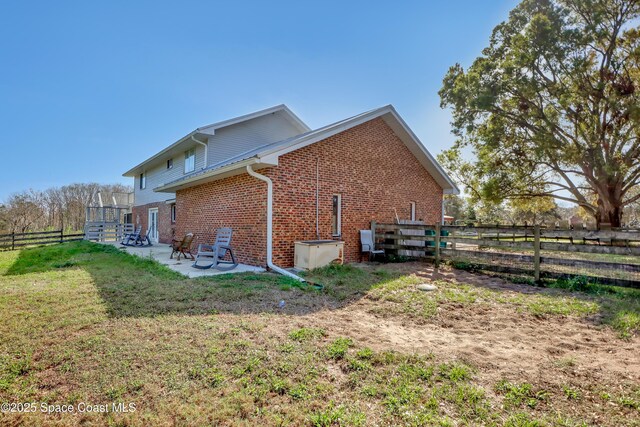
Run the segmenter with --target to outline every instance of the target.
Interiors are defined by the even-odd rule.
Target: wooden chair
[[[191,247],[194,237],[194,233],[188,233],[180,240],[172,239],[172,251],[170,259],[173,259],[174,254],[178,253],[177,258],[179,262],[181,255],[192,260],[196,260],[191,252]]]
[[[234,268],[238,265],[232,249],[230,245],[232,236],[232,228],[220,228],[217,233],[214,245],[202,244],[198,245],[198,251],[193,267],[201,269],[215,268],[219,270],[230,270]],[[228,253],[230,260],[224,260]]]

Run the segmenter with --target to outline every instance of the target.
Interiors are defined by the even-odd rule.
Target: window
[[[146,188],[146,177],[145,173],[141,173],[139,177],[139,188],[142,190]]]
[[[416,202],[410,202],[410,219],[411,221],[415,221],[416,219]]]
[[[172,169],[173,167],[173,159],[168,159],[167,162],[167,169]]]
[[[170,205],[170,209],[171,223],[175,223],[176,221],[176,205],[177,204],[173,203]]]
[[[195,148],[194,148],[185,152],[185,161],[184,172],[186,173],[193,172],[195,169]]]
[[[332,195],[332,236],[337,237],[341,235],[341,194]]]

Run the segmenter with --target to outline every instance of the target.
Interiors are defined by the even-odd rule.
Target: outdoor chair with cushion
[[[373,256],[380,254],[384,255],[385,253],[384,249],[375,250],[372,232],[371,230],[360,230],[361,250],[362,254],[368,253],[370,262],[375,257]]]
[[[219,270],[230,270],[234,268],[238,265],[232,249],[230,245],[232,236],[232,228],[220,228],[217,233],[215,243],[211,245],[205,244],[199,244],[198,249],[193,267],[201,269],[215,268]],[[228,254],[229,260],[226,259]]]
[[[191,252],[191,247],[194,237],[194,233],[188,233],[180,240],[172,239],[172,251],[170,259],[173,259],[174,254],[178,253],[177,258],[178,262],[181,256],[195,260],[194,256]]]

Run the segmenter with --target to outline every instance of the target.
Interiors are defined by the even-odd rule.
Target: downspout
[[[200,144],[204,146],[204,164],[203,169],[207,167],[208,165],[208,143],[205,143],[196,139],[192,134],[190,138],[195,142]]]
[[[267,231],[266,235],[267,243],[267,266],[271,269],[281,274],[292,278],[301,282],[305,282],[304,279],[288,271],[273,264],[272,259],[272,243],[273,209],[273,186],[272,181],[269,177],[259,174],[253,170],[251,165],[247,165],[246,168],[249,175],[267,183]]]
[[[316,167],[316,195],[315,193],[316,199],[316,236],[317,240],[320,240],[319,221],[319,158],[317,158]]]

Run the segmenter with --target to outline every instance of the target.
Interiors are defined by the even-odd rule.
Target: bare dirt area
[[[399,316],[393,315],[389,305],[394,303],[366,297],[342,308],[316,312],[298,320],[299,325],[310,324],[326,330],[330,335],[351,337],[359,343],[378,351],[389,350],[411,353],[436,355],[438,359],[460,359],[478,368],[477,378],[488,389],[501,380],[525,381],[547,390],[592,385],[582,390],[582,399],[601,400],[597,395],[600,391],[625,384],[635,387],[640,386],[640,340],[637,336],[627,340],[620,339],[612,329],[598,323],[598,313],[587,317],[536,315],[517,309],[513,305],[490,301],[473,304],[446,303],[439,306],[436,315],[426,319],[409,315]],[[508,296],[555,294],[554,290],[516,284],[494,277],[452,269],[436,270],[432,267],[421,263],[403,263],[384,267],[422,278],[426,283],[437,281],[440,287],[459,283],[496,291]],[[593,422],[599,423],[596,410],[593,415]]]

